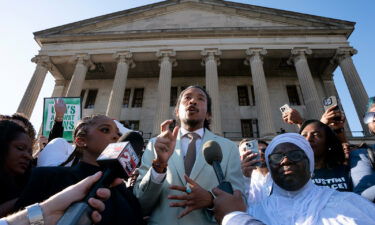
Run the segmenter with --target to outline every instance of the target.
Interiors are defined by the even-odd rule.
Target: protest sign
[[[66,105],[66,111],[63,118],[63,124],[64,130],[63,137],[68,141],[73,141],[73,136],[74,126],[77,121],[81,119],[81,98],[77,97],[64,97],[63,99]],[[54,103],[55,98],[44,98],[43,120],[42,129],[42,136],[48,137],[50,133],[54,123],[55,114]]]

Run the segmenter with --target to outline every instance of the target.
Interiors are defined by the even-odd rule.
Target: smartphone
[[[253,154],[254,153],[258,153],[257,157],[255,158],[254,159],[254,160],[257,159],[257,160],[260,159],[260,153],[258,147],[258,140],[253,140],[246,142],[245,147],[246,145],[245,150],[247,151],[251,150]],[[255,166],[259,166],[262,164],[259,162],[255,164]]]
[[[280,107],[281,114],[282,113],[283,114],[287,112],[292,110],[288,104],[286,104]]]
[[[172,133],[174,129],[177,124],[176,125],[176,121],[174,118],[173,121],[169,126],[169,129]]]
[[[338,111],[340,110],[338,104],[337,98],[335,96],[331,96],[327,98],[324,98],[323,100],[323,104],[325,112],[326,110],[334,105],[336,105],[336,108],[335,106],[334,111]],[[334,120],[339,121],[342,119],[339,117],[335,117]]]
[[[329,108],[334,105],[336,105],[337,107],[337,108],[334,109],[337,110],[338,110],[338,102],[337,103],[337,98],[335,96],[331,96],[327,98],[324,98],[323,101],[324,109],[325,111]]]

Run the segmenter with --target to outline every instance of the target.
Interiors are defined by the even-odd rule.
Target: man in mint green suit
[[[161,124],[161,134],[156,138],[150,140],[143,155],[138,179],[134,188],[134,192],[140,202],[145,214],[150,215],[149,224],[171,225],[210,224],[217,224],[210,209],[213,207],[213,195],[210,191],[219,184],[212,166],[206,163],[202,150],[203,144],[210,140],[215,141],[221,146],[223,157],[221,165],[225,178],[232,184],[234,190],[239,190],[243,193],[244,188],[243,179],[240,167],[240,159],[237,146],[229,140],[214,134],[207,129],[211,115],[211,99],[205,90],[197,86],[190,86],[181,93],[177,102],[175,113],[181,127],[176,126],[172,133],[169,129],[169,125],[174,121],[168,120]],[[193,153],[193,162],[186,162],[187,158],[191,159]]]

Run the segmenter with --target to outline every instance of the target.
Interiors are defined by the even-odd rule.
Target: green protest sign
[[[66,105],[66,111],[63,118],[63,124],[64,130],[63,137],[68,141],[73,141],[73,136],[74,126],[77,121],[81,119],[81,97],[64,97],[63,99]],[[48,137],[50,133],[54,123],[55,114],[54,105],[55,98],[44,98],[43,120],[42,129],[42,136]]]

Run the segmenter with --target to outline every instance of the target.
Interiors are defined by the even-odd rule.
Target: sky
[[[30,61],[33,56],[37,55],[40,48],[34,39],[33,32],[42,30],[89,18],[157,2],[160,1],[132,0],[65,0],[61,1],[45,0],[22,0],[16,1],[0,0],[1,9],[0,32],[0,66],[1,70],[0,75],[1,79],[0,86],[0,114],[12,114],[16,111],[28,84],[35,69],[36,65]],[[247,0],[232,0],[237,2],[291,11],[356,22],[355,30],[349,39],[350,45],[358,50],[358,54],[353,57],[354,63],[369,96],[375,96],[375,87],[371,88],[375,83],[374,68],[373,68],[375,48],[374,42],[375,30],[375,0],[369,0]],[[335,83],[352,131],[358,131],[362,130],[346,84],[339,66],[334,73]],[[48,73],[31,117],[31,121],[38,130],[42,121],[43,98],[51,96],[54,85],[53,76]]]

